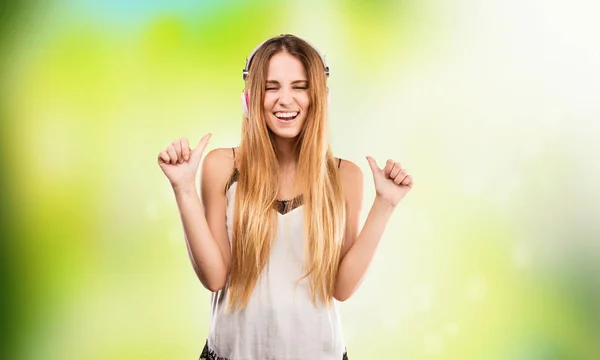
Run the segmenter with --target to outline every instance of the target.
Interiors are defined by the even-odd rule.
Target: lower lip
[[[280,123],[287,124],[291,123],[299,116],[298,114],[295,118],[289,119],[282,119],[275,116]]]

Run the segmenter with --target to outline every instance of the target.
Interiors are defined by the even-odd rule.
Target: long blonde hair
[[[304,276],[300,280],[308,277],[314,306],[319,302],[329,306],[333,296],[346,220],[345,203],[337,166],[328,143],[327,130],[327,92],[326,77],[320,56],[308,43],[292,35],[283,35],[266,41],[254,55],[247,80],[247,89],[250,95],[249,116],[244,118],[238,164],[239,171],[233,220],[231,268],[229,282],[229,309],[242,309],[246,307],[255,286],[268,261],[277,226],[277,213],[275,209],[279,186],[279,165],[273,143],[273,135],[268,128],[263,106],[269,61],[274,54],[284,51],[298,58],[303,64],[306,71],[309,88],[310,104],[304,126],[297,138],[295,149],[297,163],[296,172],[303,198],[305,224],[304,255]]]

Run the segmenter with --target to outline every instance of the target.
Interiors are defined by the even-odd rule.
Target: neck
[[[274,142],[275,149],[277,156],[278,160],[280,169],[284,170],[295,167],[296,163],[296,157],[294,149],[296,140],[296,138],[289,139],[287,138],[280,138],[275,135]]]

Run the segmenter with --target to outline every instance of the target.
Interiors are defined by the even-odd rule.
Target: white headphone
[[[248,74],[250,63],[255,54],[265,43],[273,38],[264,41],[257,46],[250,54],[246,59],[246,63],[243,72],[243,80],[246,81]],[[249,111],[249,96],[246,90],[242,92],[241,97],[242,109],[246,117],[248,117]],[[326,77],[329,77],[329,68],[326,63],[325,56],[313,45],[304,40],[306,42],[315,50],[320,57],[323,64]],[[327,92],[327,98],[329,102],[330,97],[329,88]],[[286,35],[283,34],[279,37]]]

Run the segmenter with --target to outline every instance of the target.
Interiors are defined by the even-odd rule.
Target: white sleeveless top
[[[345,344],[342,333],[337,301],[334,299],[330,308],[320,304],[318,308],[313,305],[307,277],[298,283],[303,274],[303,206],[299,206],[285,214],[278,213],[278,227],[268,262],[258,281],[247,306],[244,310],[226,313],[228,302],[227,296],[228,286],[212,294],[211,303],[209,336],[203,354],[205,359],[239,360],[303,360],[307,359],[334,360],[346,359]],[[227,201],[226,222],[229,241],[231,246],[235,194],[238,182],[234,182],[226,192]]]

